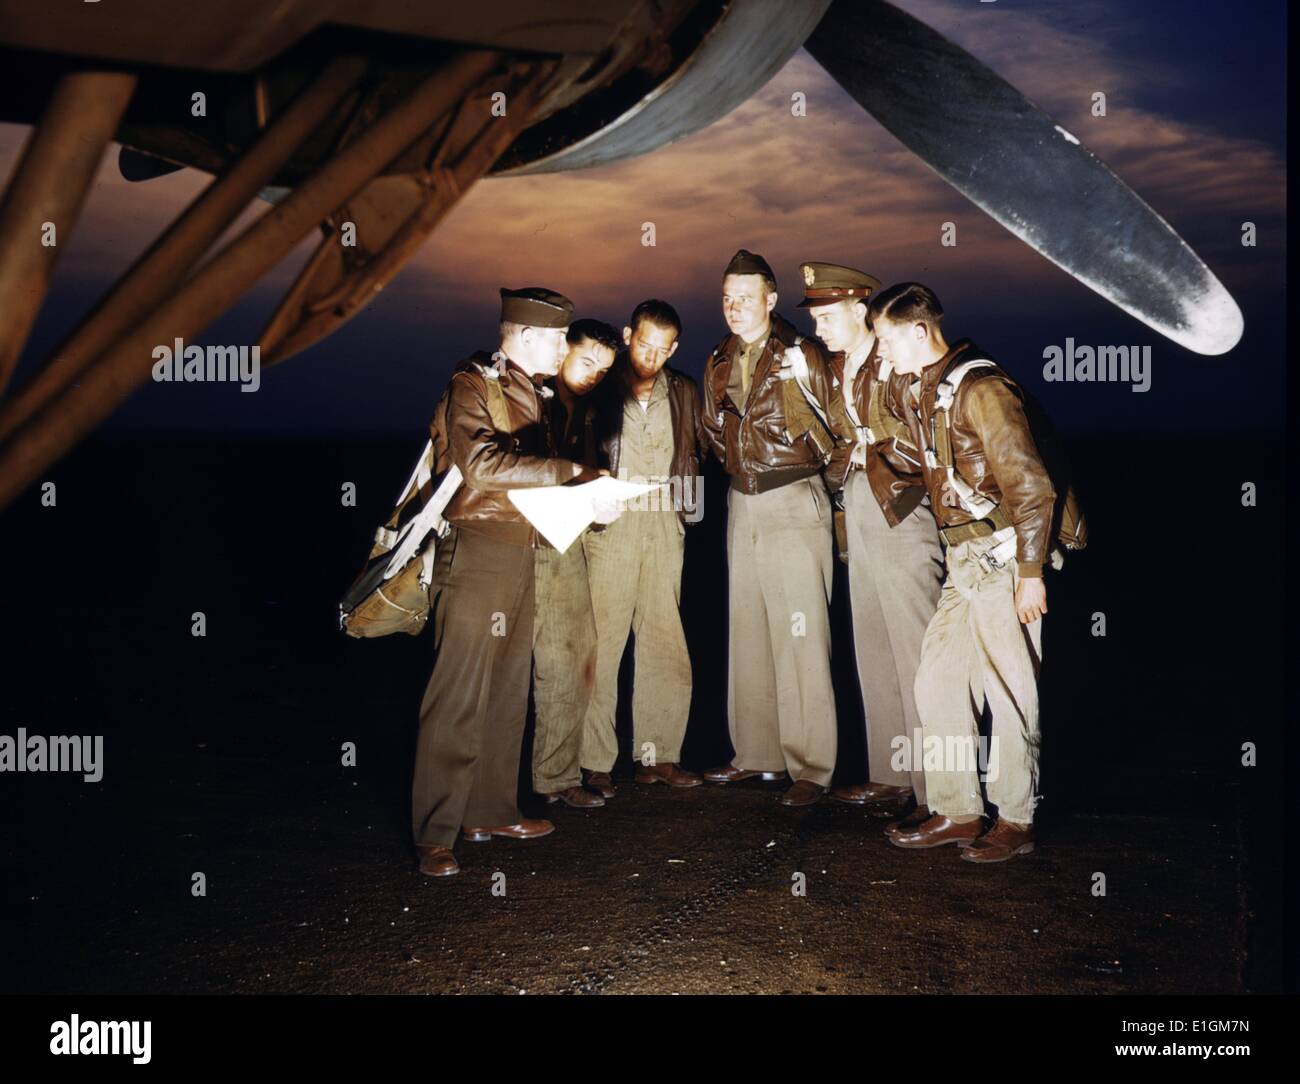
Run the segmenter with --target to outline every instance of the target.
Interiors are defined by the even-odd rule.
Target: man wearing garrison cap
[[[708,441],[730,478],[728,497],[729,631],[728,722],[735,754],[731,763],[704,774],[709,782],[730,783],[754,777],[779,778],[788,772],[793,782],[781,800],[789,806],[818,801],[829,785],[834,768],[837,742],[836,713],[831,678],[828,606],[832,585],[832,504],[821,473],[837,444],[828,418],[833,400],[833,378],[825,350],[814,340],[801,340],[791,325],[773,311],[777,300],[775,276],[766,260],[743,249],[736,253],[723,274],[723,314],[730,331],[707,361],[703,381],[702,425]]]
[[[875,336],[866,320],[869,300],[882,286],[873,275],[834,263],[808,262],[801,265],[805,296],[799,307],[808,308],[817,335],[831,351],[840,397],[834,416],[851,452],[837,457],[827,472],[828,485],[843,497],[855,653],[867,730],[868,782],[833,788],[831,798],[857,805],[904,802],[914,797],[919,811],[907,823],[926,819],[925,776],[918,757],[906,756],[910,772],[894,764],[900,751],[909,754],[921,731],[913,689],[925,629],[937,607],[943,574],[943,555],[920,469],[921,455],[902,421],[900,404],[913,378],[896,372],[877,355]]]
[[[517,808],[517,779],[527,708],[533,636],[535,550],[547,545],[507,497],[511,489],[555,485],[596,476],[577,462],[555,457],[543,380],[556,374],[567,351],[566,333],[574,306],[565,296],[539,287],[501,291],[500,349],[493,354],[479,353],[459,364],[431,424],[437,474],[457,466],[465,480],[442,513],[451,531],[438,545],[431,592],[436,662],[421,705],[413,789],[413,830],[422,873],[443,877],[460,871],[451,849],[458,836],[483,843],[495,836],[519,839],[548,835],[554,828],[550,821],[524,819]]]

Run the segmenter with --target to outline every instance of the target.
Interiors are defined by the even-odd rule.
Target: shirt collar
[[[875,344],[873,340],[868,340],[867,344],[850,354],[845,355],[843,369],[843,379],[846,385],[852,385],[855,381],[870,357]]]
[[[667,397],[667,376],[666,369],[660,369],[653,382],[650,395],[647,401],[648,405],[652,405],[656,402]],[[635,405],[639,411],[639,402],[636,396],[628,388],[627,395],[627,406]]]

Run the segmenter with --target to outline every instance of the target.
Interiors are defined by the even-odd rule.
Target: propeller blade
[[[1221,283],[1171,227],[1078,140],[982,63],[933,29],[884,0],[838,0],[805,43],[808,50],[861,106],[951,185],[1031,247],[1125,311],[1184,347],[1203,355],[1223,354],[1237,344],[1243,332],[1242,312]]]

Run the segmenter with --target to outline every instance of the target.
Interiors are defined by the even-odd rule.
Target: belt
[[[730,487],[747,495],[752,495],[769,491],[816,475],[822,469],[819,465],[809,464],[796,464],[757,472],[747,471],[730,475]]]
[[[953,546],[975,539],[991,536],[999,530],[1012,526],[1009,516],[999,505],[988,517],[963,524],[940,528],[940,532],[947,544]]]

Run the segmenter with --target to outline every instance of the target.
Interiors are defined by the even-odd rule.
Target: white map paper
[[[662,484],[643,484],[627,482],[610,476],[603,476],[578,486],[552,486],[509,490],[510,500],[547,541],[562,554],[596,518],[595,501],[628,501],[661,487]]]

